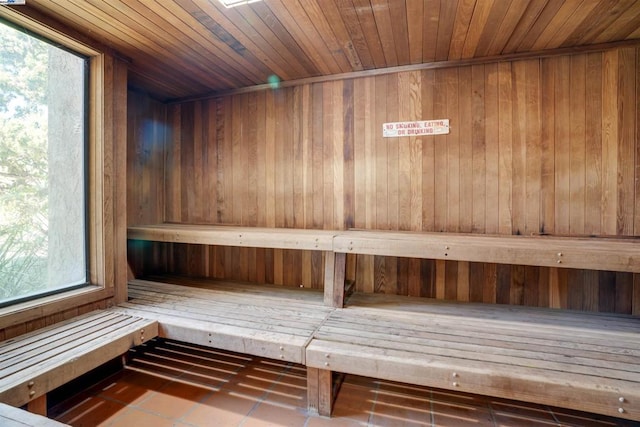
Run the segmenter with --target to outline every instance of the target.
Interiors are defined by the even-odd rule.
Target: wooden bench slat
[[[640,239],[583,238],[569,237],[565,238],[545,236],[504,236],[477,234],[368,231],[354,231],[342,232],[336,235],[333,242],[334,251],[344,253],[436,259],[491,263],[619,271],[624,272],[640,272]]]
[[[159,321],[159,336],[161,337],[224,350],[299,363],[304,363],[304,350],[310,338],[309,336],[296,336],[289,334],[265,331],[259,331],[254,328],[245,328],[219,324],[205,320],[178,317],[174,311],[144,311],[139,307],[127,308],[123,306],[117,308],[124,313],[144,314],[148,318]]]
[[[4,376],[0,381],[0,401],[15,406],[21,406],[42,396],[48,392],[102,364],[123,354],[132,347],[158,335],[158,326],[156,321],[138,318],[117,313],[115,317],[120,316],[123,320],[101,331],[88,334],[85,339],[67,343],[56,350],[47,345],[42,355],[33,357],[33,362],[25,360],[2,371]],[[93,325],[93,321],[113,316],[111,312],[106,317],[104,310],[81,317],[77,322],[81,325]],[[42,336],[51,340],[51,332],[55,332],[55,325],[42,331]],[[74,320],[62,324],[62,331],[73,327]],[[28,335],[30,340],[38,337],[38,331]],[[19,338],[12,340],[12,345],[20,342]],[[12,371],[13,375],[6,375]]]
[[[0,403],[0,426],[7,427],[64,427],[68,425],[40,415],[34,414],[24,410],[2,403]]]
[[[581,357],[586,352],[597,353],[600,359],[613,362],[628,363],[636,363],[640,354],[640,347],[630,348],[624,344],[618,344],[614,347],[607,344],[607,337],[603,337],[594,344],[555,338],[541,338],[524,333],[520,335],[511,335],[499,334],[489,328],[472,330],[439,325],[418,330],[414,328],[404,328],[396,326],[380,325],[379,323],[363,326],[362,323],[351,326],[340,322],[333,322],[329,319],[314,336],[321,337],[325,334],[357,335],[363,332],[369,332],[387,336],[390,341],[397,340],[403,340],[407,337],[471,343],[481,345],[510,348],[514,347],[519,349],[544,352],[573,357]]]
[[[151,284],[141,285],[135,282],[131,282],[129,293],[131,298],[153,298],[158,301],[184,300],[205,301],[210,304],[216,303],[222,306],[227,305],[251,305],[257,307],[265,307],[284,306],[283,309],[314,315],[318,310],[324,308],[323,304],[307,303],[303,300],[291,300],[287,298],[266,298],[260,295],[255,295],[249,294],[238,296],[231,293],[221,293],[214,289],[208,290],[203,290],[191,289],[187,286],[181,286],[177,288],[173,285],[155,286]],[[314,294],[319,294],[319,292],[314,292]]]
[[[391,348],[429,357],[433,355],[485,362],[499,363],[508,366],[523,366],[534,367],[561,372],[570,372],[582,374],[588,374],[595,369],[602,375],[610,378],[625,379],[640,383],[640,366],[636,363],[625,363],[602,360],[592,353],[584,356],[572,356],[569,361],[569,357],[546,352],[543,347],[539,351],[527,350],[504,346],[493,346],[489,343],[483,344],[473,344],[466,342],[459,342],[429,338],[428,339],[405,336],[400,339],[389,339],[388,335],[370,332],[363,330],[356,334],[343,334],[336,328],[324,328],[314,336],[322,340],[354,344],[368,347],[385,348]]]
[[[117,331],[133,323],[138,322],[138,319],[119,316],[115,313],[111,313],[111,316],[97,319],[77,325],[76,330],[71,333],[67,330],[65,334],[56,335],[49,339],[43,339],[38,342],[14,349],[13,351],[3,354],[0,363],[0,378],[11,375],[13,371],[22,370],[29,366],[38,364],[42,360],[47,360],[53,356],[68,351],[84,343],[89,342],[111,331]]]
[[[148,225],[132,226],[128,227],[128,238],[136,240],[213,245],[286,249],[313,250],[331,251],[333,247],[333,241],[334,231],[324,230],[246,227],[219,225],[193,225],[164,223]]]
[[[397,317],[391,316],[376,319],[378,325],[385,326],[393,330],[397,325],[402,324],[405,330],[419,332],[432,330],[438,328],[451,331],[456,335],[456,331],[463,331],[467,334],[482,333],[488,331],[505,338],[515,338],[522,337],[535,338],[545,341],[552,341],[597,345],[602,344],[603,338],[609,339],[608,347],[637,351],[640,345],[637,334],[630,330],[622,332],[615,331],[609,332],[605,330],[593,331],[587,328],[567,327],[549,327],[542,325],[481,320],[481,322],[476,322],[465,317],[461,317],[457,320],[451,317],[441,318],[430,316],[431,325],[424,323],[407,321],[399,324]],[[357,317],[350,316],[348,317],[341,313],[336,313],[326,322],[347,328],[350,322],[356,330],[362,328],[363,322]],[[362,318],[367,318],[367,314],[358,311]]]
[[[95,312],[90,313],[72,318],[72,319],[51,325],[26,334],[23,334],[0,343],[0,359],[5,354],[14,350],[33,343],[40,343],[44,340],[55,339],[59,334],[72,333],[77,330],[81,329],[84,321],[92,322],[102,318],[111,318],[118,315],[108,311],[102,311],[97,313]]]
[[[368,348],[363,352],[363,346],[319,340],[313,340],[307,348],[307,367],[348,373],[439,388],[558,406],[637,420],[640,416],[640,389],[634,381],[614,380],[597,376],[558,372],[534,368],[506,366],[500,363],[480,362],[446,356],[412,357],[405,352],[392,349]],[[619,397],[624,397],[626,403],[619,402]],[[617,412],[622,407],[625,413]]]

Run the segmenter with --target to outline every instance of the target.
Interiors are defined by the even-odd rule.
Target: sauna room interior
[[[640,423],[640,0],[5,0],[0,7],[0,426],[37,426],[629,426]]]

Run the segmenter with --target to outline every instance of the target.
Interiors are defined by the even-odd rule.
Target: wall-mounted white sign
[[[428,135],[434,135],[449,134],[449,119],[442,119],[438,120],[404,122],[383,123],[383,137],[421,136]]]
[[[0,0],[0,5],[25,5],[26,0]]]

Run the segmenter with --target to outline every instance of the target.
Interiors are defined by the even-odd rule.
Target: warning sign
[[[383,137],[392,137],[415,136],[434,135],[449,134],[449,119],[442,119],[438,120],[421,121],[403,122],[383,123]]]

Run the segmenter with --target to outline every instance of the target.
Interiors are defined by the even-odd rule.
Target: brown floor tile
[[[120,403],[100,398],[95,396],[86,398],[79,403],[70,408],[55,419],[60,422],[72,425],[74,427],[96,427],[106,425],[121,415],[126,411],[126,407]]]
[[[295,427],[304,427],[307,419],[306,415],[295,409],[286,408],[279,405],[274,405],[267,402],[263,402],[257,406],[242,423],[242,427],[261,427],[272,426]]]
[[[531,404],[524,402],[512,402],[501,400],[497,400],[489,402],[495,414],[504,414],[508,416],[518,416],[524,419],[530,419],[549,422],[555,422],[556,420],[547,406]]]
[[[213,425],[222,427],[231,426],[237,426],[258,403],[258,399],[237,395],[225,390],[213,394],[197,404],[179,420],[197,426],[208,426]]]
[[[368,426],[369,423],[352,420],[340,418],[335,418],[335,415],[333,418],[319,417],[310,417],[306,426],[307,427],[359,427]]]
[[[124,404],[135,405],[150,397],[170,381],[164,377],[159,377],[147,372],[141,372],[126,368],[126,369],[102,382],[96,393],[102,397],[118,401]]]
[[[512,413],[494,413],[495,425],[498,427],[542,427],[557,426],[559,425],[555,420],[551,419],[550,420],[541,418],[531,417],[525,415]]]
[[[173,420],[165,418],[136,409],[127,409],[122,415],[112,422],[108,427],[173,427],[177,425]]]
[[[464,405],[453,402],[449,404],[438,402],[433,402],[431,407],[432,411],[433,421],[436,426],[452,426],[450,427],[474,426],[478,427],[485,426],[489,426],[493,427],[494,423],[489,409],[483,407],[470,405]]]
[[[374,408],[374,413],[371,419],[372,424],[378,426],[431,426],[430,400],[429,393],[422,389],[415,389],[408,387],[404,387],[394,384],[381,384],[377,392],[376,402]]]
[[[213,391],[210,389],[177,381],[168,384],[156,393],[144,401],[139,406],[140,409],[170,418],[179,418],[186,414],[195,404],[202,400]]]
[[[368,386],[361,383],[355,384],[345,381],[342,385],[339,391],[334,405],[333,416],[335,417],[359,421],[360,422],[368,422],[373,412],[373,408],[376,396],[375,385],[370,382]]]
[[[580,412],[563,409],[558,410],[552,410],[557,419],[563,426],[596,427],[629,426],[639,426],[640,422],[627,421],[623,420],[616,420],[595,414],[587,414]]]

